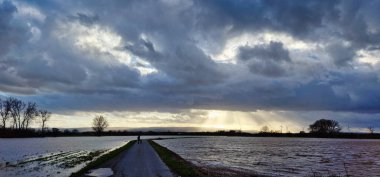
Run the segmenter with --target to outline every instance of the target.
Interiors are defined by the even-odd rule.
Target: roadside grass
[[[115,157],[121,153],[122,152],[130,148],[136,141],[137,140],[134,140],[129,142],[123,146],[119,148],[109,152],[92,161],[78,171],[74,173],[71,174],[70,177],[80,177],[86,174],[88,171],[97,167],[109,160]]]
[[[151,140],[149,140],[150,145],[152,146],[166,165],[175,173],[179,176],[184,177],[202,177],[206,176],[193,165],[189,162],[185,160],[181,157],[175,153]]]

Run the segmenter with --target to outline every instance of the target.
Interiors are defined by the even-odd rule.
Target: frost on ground
[[[100,169],[90,170],[92,171],[88,174],[86,174],[87,176],[96,177],[108,177],[113,175],[113,173],[112,169],[108,168],[98,168]]]
[[[0,176],[54,176],[67,176],[83,167],[85,163],[86,163],[101,155],[108,150],[85,151],[83,150],[81,151],[70,151],[64,152],[52,153],[31,157],[27,157],[20,161],[3,163],[0,168]]]

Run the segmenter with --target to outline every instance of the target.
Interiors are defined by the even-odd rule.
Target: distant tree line
[[[29,130],[33,122],[37,122],[40,123],[41,131],[43,132],[45,131],[47,122],[51,116],[51,112],[43,109],[39,109],[35,102],[25,102],[19,99],[13,97],[9,97],[5,99],[0,99],[0,110],[1,122],[0,127],[4,132],[4,130],[17,131],[24,131]]]
[[[292,132],[283,133],[280,131],[270,130],[268,126],[263,126],[258,134],[252,136],[271,137],[313,137],[336,138],[374,138],[378,139],[380,138],[380,134],[376,133],[374,127],[372,126],[367,127],[368,133],[359,133],[345,132],[341,132],[342,128],[338,122],[334,120],[324,119],[320,119],[309,125],[309,133],[304,132],[306,131],[301,131],[298,133],[290,133]]]
[[[37,104],[33,102],[26,103],[16,98],[9,97],[0,101],[0,113],[1,117],[0,132],[0,137],[22,137],[69,136],[124,136],[147,135],[180,135],[203,136],[230,136],[263,137],[300,137],[311,138],[315,137],[330,138],[351,138],[364,139],[362,138],[380,139],[380,134],[375,132],[374,126],[367,127],[369,134],[361,133],[353,133],[341,132],[342,128],[337,121],[325,119],[318,120],[309,126],[309,133],[302,131],[295,133],[288,132],[284,133],[278,130],[272,130],[267,126],[262,126],[260,133],[251,133],[234,130],[221,130],[214,132],[192,132],[170,131],[163,132],[147,131],[143,132],[139,131],[113,130],[105,131],[105,130],[109,125],[107,119],[101,115],[95,117],[92,121],[92,131],[81,132],[76,129],[71,130],[67,129],[61,130],[57,128],[47,129],[46,124],[51,115],[50,111],[38,109]],[[41,129],[37,129],[29,128],[34,121],[39,121]]]

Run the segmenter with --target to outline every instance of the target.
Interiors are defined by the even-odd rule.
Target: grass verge
[[[129,142],[123,146],[119,148],[109,152],[97,158],[89,163],[84,167],[78,171],[74,173],[71,174],[70,177],[80,177],[82,176],[90,170],[95,168],[99,166],[109,160],[115,157],[121,153],[122,152],[130,148],[135,142],[135,140]]]
[[[151,140],[149,140],[150,145],[152,146],[163,161],[171,170],[179,176],[184,177],[201,177],[205,176],[205,175],[189,162],[185,160],[181,157],[175,153],[168,149],[158,144]]]

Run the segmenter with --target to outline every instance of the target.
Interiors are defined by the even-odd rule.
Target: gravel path
[[[156,152],[146,140],[143,140],[141,144],[136,143],[129,149],[121,154],[117,157],[107,162],[100,167],[103,168],[111,168],[114,174],[113,177],[174,177],[170,170],[162,161]]]

